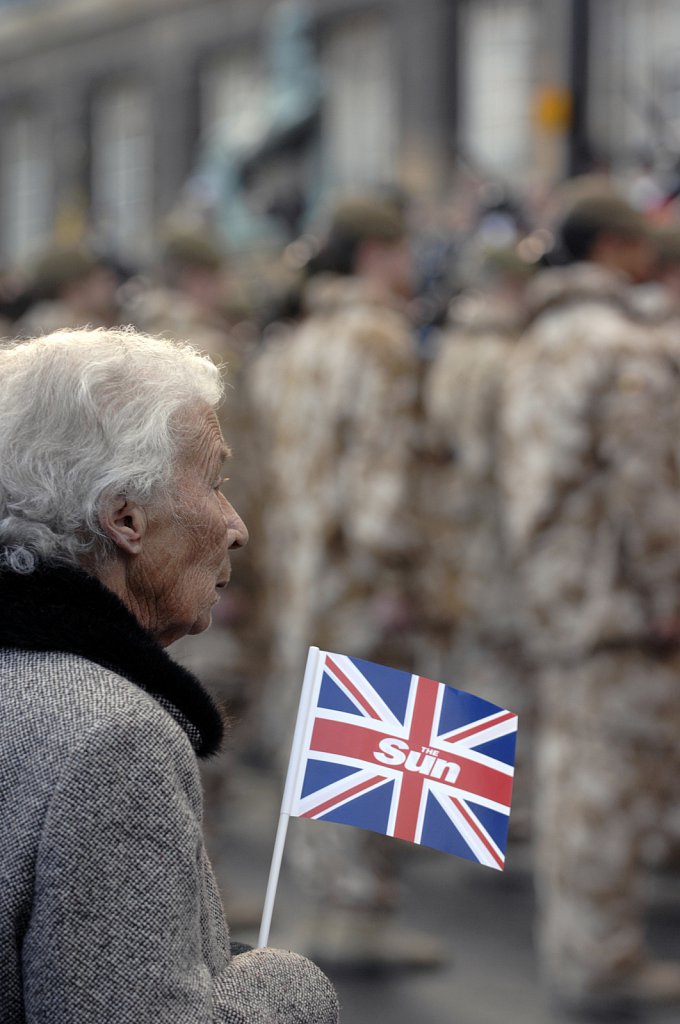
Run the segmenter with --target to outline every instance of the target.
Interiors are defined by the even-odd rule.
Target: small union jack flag
[[[318,651],[298,725],[294,750],[295,770],[290,784],[287,814],[344,823],[428,846],[502,870],[504,866],[514,770],[517,716],[484,700],[436,681],[347,656]]]

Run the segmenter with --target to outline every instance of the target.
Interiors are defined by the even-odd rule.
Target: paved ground
[[[404,852],[404,892],[400,924],[438,937],[449,959],[444,968],[379,975],[329,971],[339,991],[343,1008],[343,1024],[559,1024],[565,1019],[549,1006],[537,982],[531,939],[533,904],[530,874],[530,851],[525,847],[510,848],[507,868],[503,874],[424,848],[407,848]],[[223,847],[225,852],[218,866],[228,912],[241,916],[244,907],[258,909],[263,900],[277,820],[279,796],[272,785],[253,774],[243,773],[230,803],[225,824]],[[650,938],[659,955],[680,959],[680,879],[656,878],[650,888]],[[270,944],[297,949],[299,924],[312,909],[304,893],[295,887],[284,867],[275,908]],[[680,1024],[680,1006],[635,1019],[646,1024]],[[254,942],[256,929],[242,926],[234,930],[234,937]],[[289,827],[323,828],[323,824],[293,820]]]

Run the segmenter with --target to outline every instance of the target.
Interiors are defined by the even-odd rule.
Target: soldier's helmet
[[[334,209],[331,218],[330,235],[341,235],[362,240],[397,241],[403,237],[406,231],[406,223],[403,210],[396,204],[381,197],[358,196],[339,203]]]
[[[162,241],[161,258],[164,266],[170,270],[178,270],[186,268],[217,270],[223,265],[224,257],[217,245],[208,233],[200,231],[175,230],[166,234]]]
[[[30,269],[29,277],[32,291],[36,298],[42,300],[54,300],[59,298],[68,286],[89,277],[101,263],[94,255],[84,248],[55,246],[39,255]]]
[[[352,274],[357,250],[363,241],[383,242],[388,244],[400,242],[407,235],[407,221],[403,204],[398,196],[391,197],[380,193],[376,195],[358,195],[342,200],[332,209],[325,239],[320,251],[313,257],[308,267],[309,274],[328,271],[340,274]]]
[[[617,194],[587,195],[577,200],[565,214],[559,227],[559,234],[563,248],[571,259],[576,260],[588,259],[597,241],[604,233],[624,240],[635,240],[651,237],[651,228],[639,211]]]

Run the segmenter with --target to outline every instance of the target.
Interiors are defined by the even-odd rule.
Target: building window
[[[18,265],[30,259],[42,247],[48,243],[51,229],[51,181],[48,155],[49,147],[44,123],[41,117],[33,113],[25,112],[9,117],[3,126],[2,147],[2,245],[4,260],[8,265]]]
[[[399,117],[395,76],[394,51],[390,25],[379,18],[358,16],[344,22],[330,33],[323,48],[322,59],[327,91],[324,102],[323,143],[325,184],[337,190],[346,191],[354,188],[393,183],[397,176],[399,136]]]
[[[463,7],[461,60],[462,70],[461,139],[466,153],[479,173],[513,179],[524,175],[529,167],[532,141],[531,112],[534,79],[533,62],[537,21],[531,0],[474,0]]]
[[[260,139],[266,126],[266,85],[262,60],[250,53],[238,53],[211,62],[203,73],[202,86],[202,134],[205,142],[219,140],[238,150],[245,149],[254,144]]]
[[[96,97],[93,110],[92,166],[92,192],[94,229],[99,239],[121,258],[133,261],[144,261],[151,253],[153,245],[153,130],[150,96],[144,88],[133,84],[123,84],[108,88]]]
[[[605,151],[602,155],[612,158],[615,166],[638,161],[643,155],[661,163],[674,159],[680,145],[680,22],[676,0],[600,0],[592,8],[590,61],[590,131],[593,141]]]

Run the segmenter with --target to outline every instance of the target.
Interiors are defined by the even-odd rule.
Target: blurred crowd
[[[676,871],[680,862],[680,809],[674,784],[680,770],[680,208],[639,190],[624,193],[608,178],[593,176],[566,183],[536,212],[495,188],[480,192],[473,216],[426,219],[408,197],[390,190],[338,202],[319,231],[302,237],[259,266],[226,258],[208,230],[169,230],[156,267],[142,274],[82,247],[45,252],[22,278],[7,275],[0,284],[4,336],[31,336],[62,327],[120,325],[189,340],[224,365],[228,389],[221,426],[233,450],[227,493],[250,527],[251,544],[235,558],[234,579],[217,609],[212,630],[173,648],[225,702],[233,719],[231,753],[206,768],[206,824],[219,861],[219,830],[230,758],[239,757],[262,772],[284,774],[307,650],[310,644],[438,678],[520,714],[511,842],[532,842],[537,901],[536,947],[545,983],[558,1000],[578,1011],[630,1001],[680,1000],[680,965],[651,961],[645,947],[642,883],[646,871]],[[308,952],[322,961],[381,959],[397,963],[436,963],[443,953],[427,935],[406,935],[390,926],[399,896],[399,843],[330,823],[293,842],[293,863],[318,901],[323,927],[310,926]]]

